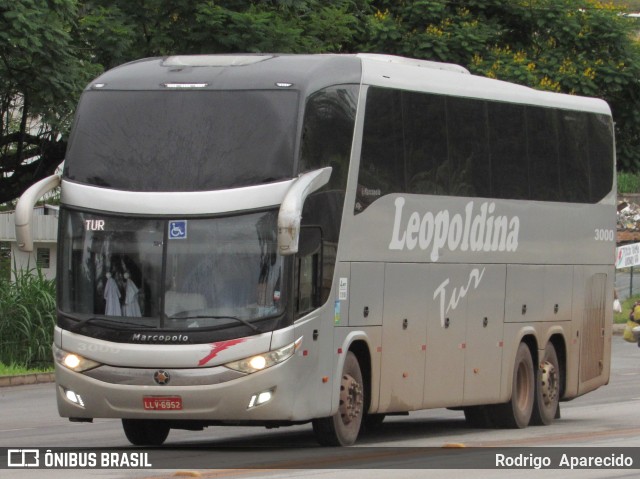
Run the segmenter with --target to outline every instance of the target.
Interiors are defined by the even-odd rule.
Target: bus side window
[[[296,267],[295,290],[296,312],[299,317],[313,310],[321,305],[320,289],[322,274],[322,228],[315,226],[301,227],[299,246],[299,252],[296,258]]]

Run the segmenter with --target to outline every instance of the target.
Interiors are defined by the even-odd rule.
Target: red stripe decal
[[[221,352],[233,346],[246,341],[246,338],[240,338],[231,340],[218,342],[210,344],[211,350],[208,355],[204,357],[199,361],[198,366],[202,366],[206,364],[214,358]]]

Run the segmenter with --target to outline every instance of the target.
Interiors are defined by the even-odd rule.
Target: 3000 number
[[[614,241],[615,239],[615,234],[614,230],[608,229],[595,229],[595,240],[598,241]]]

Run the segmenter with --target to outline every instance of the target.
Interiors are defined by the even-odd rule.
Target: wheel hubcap
[[[341,384],[340,403],[340,413],[344,424],[346,425],[350,423],[359,416],[361,416],[363,400],[362,387],[354,378],[349,375],[343,375]]]
[[[541,381],[540,386],[543,402],[547,405],[553,404],[557,398],[559,392],[558,375],[557,370],[552,363],[545,361],[540,364],[541,374]]]

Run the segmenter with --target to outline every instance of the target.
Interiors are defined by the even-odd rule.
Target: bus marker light
[[[208,83],[202,82],[199,82],[195,83],[163,83],[162,86],[173,89],[179,89],[200,88],[204,88],[208,86]]]
[[[328,383],[329,379],[329,377],[328,376],[324,376],[323,378],[322,376],[322,382],[324,383]]]

